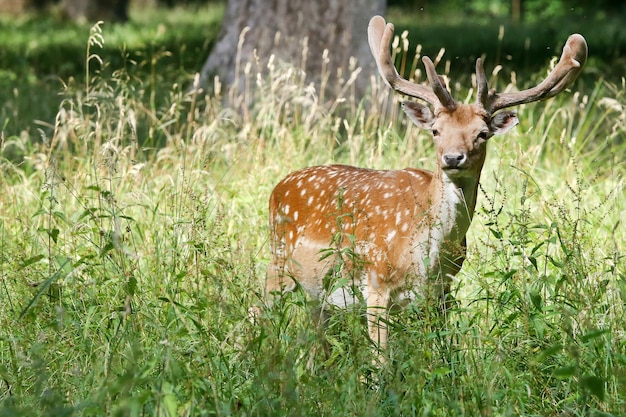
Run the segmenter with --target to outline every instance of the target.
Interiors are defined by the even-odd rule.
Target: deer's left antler
[[[482,63],[479,57],[476,64],[476,72],[478,88],[477,100],[490,114],[500,109],[522,104],[541,100],[555,96],[575,81],[582,70],[587,58],[588,51],[586,42],[583,36],[579,34],[572,34],[568,39],[564,47],[560,60],[547,77],[537,86],[518,92],[503,93],[489,92],[486,78]]]

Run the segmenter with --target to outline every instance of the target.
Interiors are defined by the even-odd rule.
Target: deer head
[[[398,92],[424,101],[433,107],[411,101],[403,101],[402,106],[409,117],[418,127],[432,131],[438,156],[437,162],[440,168],[448,172],[450,177],[467,176],[475,177],[480,173],[486,150],[485,142],[492,136],[507,132],[519,122],[514,112],[501,109],[552,97],[562,91],[576,79],[582,69],[587,57],[587,48],[585,40],[581,35],[575,34],[568,38],[558,63],[545,80],[535,87],[523,91],[508,93],[498,93],[489,89],[481,58],[477,58],[476,65],[477,95],[475,103],[469,104],[460,103],[453,99],[435,70],[434,64],[426,55],[422,59],[430,86],[413,83],[401,77],[393,64],[389,49],[394,30],[393,24],[387,22],[380,16],[374,16],[370,21],[368,28],[368,41],[380,74],[387,85]]]

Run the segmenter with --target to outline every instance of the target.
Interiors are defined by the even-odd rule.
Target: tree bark
[[[274,62],[287,64],[305,70],[307,81],[320,83],[325,71],[329,78],[327,87],[332,90],[343,77],[348,78],[350,58],[355,57],[362,71],[357,80],[357,88],[363,91],[369,80],[369,76],[376,68],[367,43],[367,25],[372,15],[384,13],[387,0],[228,0],[221,33],[201,71],[200,86],[207,86],[212,76],[218,75],[221,83],[230,86],[239,81],[246,63],[258,64],[254,71],[264,71],[270,56],[274,55]],[[323,58],[326,48],[329,52],[327,61]],[[342,75],[337,75],[337,69],[341,69]]]
[[[511,7],[511,12],[512,20],[513,22],[518,24],[522,22],[523,18],[523,0],[512,0]]]
[[[94,22],[98,20],[113,21],[123,22],[128,20],[128,5],[130,0],[62,0],[61,5],[62,10],[70,19],[78,21],[83,20]]]

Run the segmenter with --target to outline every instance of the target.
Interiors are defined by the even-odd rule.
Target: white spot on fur
[[[369,274],[370,282],[370,283],[374,289],[375,287],[375,289],[379,287],[378,276],[377,272],[375,270],[371,270]]]

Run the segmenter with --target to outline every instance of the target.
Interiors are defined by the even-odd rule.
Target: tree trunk
[[[90,22],[94,22],[98,20],[111,21],[118,21],[122,22],[128,20],[128,6],[129,0],[62,0],[61,7],[64,13],[71,19],[76,21],[85,20]]]
[[[342,77],[349,77],[350,58],[355,57],[362,70],[357,80],[357,89],[363,91],[369,80],[369,75],[375,71],[375,64],[367,43],[367,25],[372,15],[384,13],[387,0],[228,0],[220,36],[201,71],[200,84],[206,86],[212,76],[218,75],[222,84],[230,86],[241,81],[242,73],[247,63],[256,64],[258,56],[258,67],[253,67],[256,71],[265,69],[269,58],[273,55],[275,64],[285,63],[304,70],[308,81],[319,83],[324,75],[329,76],[327,88],[334,89]],[[323,55],[328,49],[328,62],[324,62]],[[342,75],[337,75],[338,68],[342,70]],[[243,40],[240,44],[240,34]]]
[[[511,9],[512,20],[513,22],[518,24],[522,22],[523,16],[523,0],[512,0]]]

